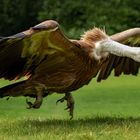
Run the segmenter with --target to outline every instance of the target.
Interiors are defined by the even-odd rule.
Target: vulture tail
[[[8,96],[15,96],[13,97],[18,96],[19,96],[23,95],[23,91],[25,91],[24,88],[25,88],[25,84],[26,80],[24,81],[18,82],[4,87],[0,88],[0,98],[2,98]]]

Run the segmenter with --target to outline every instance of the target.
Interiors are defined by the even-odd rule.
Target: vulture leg
[[[41,105],[43,101],[43,96],[45,92],[46,94],[46,90],[44,85],[42,84],[36,84],[33,91],[35,92],[35,95],[36,99],[34,103],[31,102],[26,99],[26,102],[28,105],[27,109],[33,108],[37,109],[40,108]]]
[[[72,93],[65,93],[65,96],[62,98],[56,101],[58,102],[55,103],[62,102],[60,103],[64,102],[65,99],[67,102],[67,106],[66,110],[70,111],[69,112],[70,117],[71,116],[70,120],[71,119],[73,118],[74,104],[74,100],[71,94]]]
[[[36,99],[34,103],[31,102],[26,99],[26,102],[28,105],[27,109],[33,108],[37,109],[40,108],[40,107],[42,103],[43,99],[42,95],[37,95]]]

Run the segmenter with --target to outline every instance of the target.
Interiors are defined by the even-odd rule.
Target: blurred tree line
[[[103,0],[75,0],[77,1],[55,0],[0,0],[0,35],[9,35],[25,30],[34,25],[42,21],[49,19],[53,19],[59,22],[59,23],[67,35],[78,38],[80,34],[89,29],[95,26],[101,28],[105,28],[106,32],[110,34],[134,27],[140,27],[140,0]]]

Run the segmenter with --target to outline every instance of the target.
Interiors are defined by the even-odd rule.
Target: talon
[[[71,116],[70,119],[71,121],[73,117],[74,105],[74,101],[72,102],[71,103],[69,110],[69,115]]]
[[[64,102],[65,98],[65,95],[64,97],[56,101],[56,105],[58,102],[62,102],[60,103]]]
[[[28,105],[27,109],[29,109],[33,107],[33,103],[27,100],[29,99],[26,99],[26,101],[26,102]]]
[[[33,105],[33,108],[36,109],[40,108],[41,105],[43,100],[42,95],[38,95],[36,98],[36,99]]]
[[[40,108],[40,107],[42,103],[42,97],[38,96],[37,96],[35,102],[33,103],[27,100],[29,99],[26,99],[26,102],[28,105],[27,109],[31,109],[32,108],[36,109]]]
[[[46,91],[46,86],[43,84],[38,83],[34,82],[33,83],[34,86],[33,89],[35,93],[33,93],[34,96],[32,97],[36,97],[36,99],[34,103],[30,102],[26,99],[26,103],[27,103],[29,107],[27,107],[28,109],[32,108],[36,109],[40,108],[41,105],[43,101],[43,97],[48,95],[48,92],[47,95],[45,95]]]
[[[73,109],[74,106],[73,105],[71,106],[66,108],[68,111],[70,116],[70,120],[74,119],[73,118],[73,113],[74,107]]]
[[[73,117],[74,105],[74,100],[71,94],[72,93],[65,93],[65,96],[62,98],[58,100],[57,99],[56,105],[58,102],[62,102],[60,103],[64,102],[65,99],[67,102],[67,107],[63,110],[68,110],[70,117],[70,121]]]
[[[67,107],[70,117],[71,115],[70,120],[73,118],[74,104],[74,100],[71,94],[69,93],[67,93]]]
[[[63,110],[68,110],[70,108],[68,107],[67,107]]]

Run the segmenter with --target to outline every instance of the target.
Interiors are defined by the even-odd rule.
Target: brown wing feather
[[[97,80],[98,82],[102,80],[103,79],[107,79],[111,72],[114,70],[114,74],[115,76],[119,76],[123,73],[124,74],[128,74],[137,75],[139,69],[140,63],[137,62],[129,58],[125,57],[121,57],[110,54],[106,61],[101,65],[101,69],[100,69]],[[129,45],[129,46],[140,47],[140,28],[136,28],[132,29],[116,34],[112,36],[111,35],[111,40],[112,39],[121,43]]]
[[[4,40],[4,42],[2,43],[0,42],[1,47],[0,54],[0,78],[4,77],[6,79],[10,79],[8,80],[14,79],[19,73],[20,75],[20,71],[22,71],[23,66],[25,63],[25,59],[20,59],[21,57],[20,58],[20,53],[22,50],[22,43],[21,41],[16,39],[11,39],[13,40],[7,39],[9,40]]]
[[[23,32],[12,36],[1,39],[0,40],[0,78],[4,77],[3,78],[11,80],[18,77],[19,78],[27,74],[28,73],[32,74],[32,73],[37,66],[49,55],[53,54],[53,53],[58,51],[59,52],[67,53],[71,55],[75,55],[74,54],[72,49],[70,49],[73,44],[70,40],[65,37],[59,27],[58,23],[55,21],[49,20],[35,26],[26,31]]]

